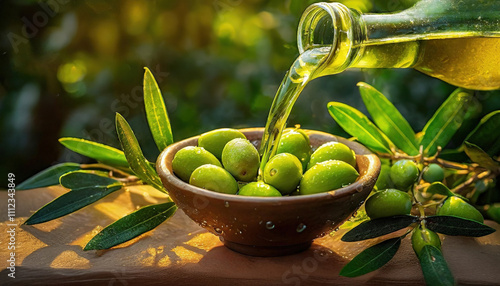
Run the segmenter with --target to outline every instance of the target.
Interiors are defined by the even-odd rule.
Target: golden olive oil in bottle
[[[262,160],[261,171],[269,158],[273,156],[289,114],[297,98],[304,87],[310,80],[318,77],[340,73],[349,68],[413,68],[431,76],[463,88],[482,90],[500,89],[500,1],[472,0],[422,0],[409,9],[394,14],[362,14],[339,3],[316,3],[307,8],[303,14],[298,28],[298,46],[300,54],[284,78],[274,99],[267,121],[261,147]]]

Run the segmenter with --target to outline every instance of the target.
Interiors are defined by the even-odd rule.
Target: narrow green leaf
[[[427,123],[423,130],[424,135],[420,143],[424,148],[424,154],[431,156],[435,154],[438,146],[445,147],[462,124],[472,100],[473,101],[472,92],[459,88],[457,88],[439,108]]]
[[[151,133],[159,150],[162,151],[169,145],[173,143],[173,139],[170,122],[164,101],[157,83],[153,75],[149,69],[145,67],[144,82],[144,100],[147,118]]]
[[[447,186],[440,182],[434,182],[426,189],[425,193],[432,195],[437,194],[445,196],[451,196],[455,195],[454,193],[450,191],[450,190]]]
[[[99,233],[91,239],[85,247],[84,250],[92,250],[107,249],[132,239],[142,234],[155,228],[174,214],[177,208],[173,202],[166,203],[148,206],[142,208],[118,220],[105,228]]]
[[[343,267],[339,274],[339,275],[347,277],[355,277],[363,275],[378,269],[384,265],[392,259],[396,253],[400,246],[401,242],[401,237],[389,239],[384,241],[371,247],[366,249],[359,254],[351,260],[348,264]]]
[[[440,250],[432,245],[425,245],[422,250],[419,256],[420,265],[427,285],[455,285],[455,281],[453,276]]]
[[[118,112],[116,115],[116,126],[119,139],[130,167],[141,180],[150,185],[163,192],[165,192],[161,181],[155,170],[151,165],[149,161],[145,158],[135,135],[126,120]]]
[[[117,167],[128,168],[129,166],[124,154],[122,151],[107,145],[79,138],[74,138],[66,137],[64,138],[60,138],[59,142],[70,150],[108,165]]]
[[[392,142],[362,113],[356,109],[345,104],[336,102],[330,102],[328,105],[328,109],[330,114],[337,123],[348,133],[352,136],[356,137],[358,141],[374,151],[391,154],[391,148]]]
[[[30,225],[42,223],[61,217],[74,212],[84,207],[93,203],[117,190],[121,189],[122,185],[111,185],[106,187],[101,186],[97,187],[81,188],[66,193],[58,197],[41,208],[32,215],[24,224]]]
[[[465,141],[464,144],[464,148],[465,152],[470,159],[477,164],[490,170],[498,170],[500,167],[500,165],[493,160],[489,155],[478,146],[469,142]]]
[[[454,216],[430,216],[425,218],[427,228],[435,232],[441,233],[446,235],[457,236],[462,236],[479,237],[491,234],[491,233],[495,232],[495,229],[481,223],[471,220]]]
[[[415,155],[419,154],[415,133],[407,121],[396,108],[383,94],[367,83],[359,82],[358,84],[361,96],[368,111],[376,124],[399,149],[410,155]]]
[[[106,172],[97,171],[91,170],[81,170],[70,172],[65,174],[60,177],[60,184],[64,187],[73,190],[83,188],[90,188],[105,187],[110,185],[119,184],[119,181],[108,177]]]
[[[418,220],[418,217],[407,215],[398,215],[400,216],[395,216],[379,218],[363,222],[345,234],[340,240],[347,242],[352,242],[364,240],[373,238],[385,235],[399,230],[407,227]]]
[[[24,190],[45,187],[49,186],[58,185],[60,176],[66,173],[77,170],[81,169],[80,164],[74,163],[61,163],[50,167],[40,172],[29,178],[20,184],[15,188],[18,190]]]
[[[500,110],[497,110],[490,113],[485,116],[481,120],[479,124],[467,137],[465,141],[469,142],[481,147],[487,154],[491,156],[498,155],[500,152]]]

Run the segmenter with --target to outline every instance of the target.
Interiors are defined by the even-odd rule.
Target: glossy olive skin
[[[281,193],[275,188],[261,181],[257,181],[259,182],[252,182],[247,184],[240,189],[238,194],[242,196],[249,196],[270,197],[281,197]]]
[[[390,175],[391,181],[394,183],[395,187],[401,190],[407,190],[410,186],[414,184],[418,178],[419,174],[419,170],[415,162],[411,160],[400,160],[395,162],[391,168]]]
[[[311,156],[307,169],[309,169],[318,163],[330,160],[338,160],[343,161],[349,164],[354,167],[356,166],[356,156],[353,150],[344,144],[337,142],[332,141],[324,144],[319,147],[315,150]]]
[[[228,142],[225,146],[222,153],[222,163],[225,169],[234,176],[238,181],[249,182],[255,179],[259,170],[260,157],[256,148],[247,139],[237,138]]]
[[[223,149],[227,143],[233,139],[238,138],[246,139],[245,135],[238,130],[229,128],[223,128],[221,129],[216,129],[202,134],[198,139],[198,146],[204,148],[211,153],[220,160],[222,156]]]
[[[430,183],[437,182],[442,182],[444,178],[444,171],[442,167],[436,164],[433,163],[428,165],[428,166],[424,172],[422,177],[425,181]]]
[[[390,173],[391,167],[388,165],[383,164],[381,167],[381,170],[378,178],[375,185],[378,191],[379,190],[383,190],[389,188],[390,188],[394,185],[393,184],[390,177]]]
[[[201,166],[194,170],[190,177],[189,184],[212,191],[219,192],[219,193],[236,194],[238,190],[238,183],[230,173],[221,167],[215,165],[207,164]]]
[[[305,171],[309,162],[312,152],[308,135],[300,129],[286,129],[283,133],[277,148],[277,154],[282,153],[289,153],[295,155],[301,162],[303,167],[303,171]]]
[[[437,211],[437,215],[448,215],[455,216],[472,220],[482,223],[485,221],[482,215],[476,208],[457,196],[448,197],[438,209]]]
[[[264,169],[263,176],[264,182],[271,185],[277,189],[282,193],[280,194],[286,195],[296,191],[299,183],[302,178],[302,165],[299,159],[295,156],[289,153],[280,153],[271,158],[266,165]]]
[[[183,181],[188,182],[193,171],[197,168],[201,166],[206,164],[210,164],[215,165],[220,167],[222,166],[219,160],[212,154],[203,148],[201,147],[188,146],[178,151],[175,155],[172,161],[172,168],[175,174]]]
[[[413,233],[411,238],[412,242],[412,246],[414,250],[418,257],[419,256],[421,252],[423,247],[427,245],[431,245],[439,249],[441,249],[441,241],[438,234],[428,229],[424,228],[420,225],[413,230]]]
[[[377,192],[370,197],[369,197],[365,204],[365,209],[368,216],[372,219],[383,217],[387,217],[391,216],[400,215],[410,214],[412,206],[412,200],[409,194],[396,189],[387,189]]]
[[[344,161],[334,160],[329,160],[329,161],[318,163],[310,169],[305,172],[300,183],[299,190],[299,195],[305,195],[326,192],[337,189],[352,183],[358,178],[359,174],[353,167]]]

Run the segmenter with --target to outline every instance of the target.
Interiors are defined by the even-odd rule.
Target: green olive
[[[391,168],[389,165],[383,164],[381,167],[380,173],[377,180],[375,185],[378,191],[379,190],[383,190],[389,188],[390,188],[394,185],[393,184],[390,177],[390,172]]]
[[[318,163],[330,160],[338,160],[343,161],[349,164],[354,167],[356,167],[356,156],[353,150],[352,150],[346,145],[342,143],[331,141],[333,142],[328,142],[324,144],[317,148],[311,156],[307,169],[309,169]]]
[[[498,223],[500,223],[500,203],[496,203],[489,205],[485,206],[486,213],[490,218]]]
[[[264,182],[271,185],[280,191],[284,195],[289,194],[296,190],[299,183],[302,177],[302,165],[298,158],[292,154],[286,153],[280,153],[271,158],[265,166],[263,176]]]
[[[476,208],[457,196],[449,196],[438,209],[437,212],[438,215],[448,215],[455,216],[476,221],[480,223],[484,223],[484,219],[482,215]]]
[[[236,194],[238,190],[238,183],[230,173],[221,167],[214,165],[206,164],[199,167],[194,170],[190,177],[189,183],[192,185],[209,190],[221,193]]]
[[[421,224],[420,226],[415,227],[411,238],[413,248],[415,253],[419,256],[424,246],[429,245],[433,246],[439,249],[441,249],[441,241],[437,233],[434,232],[426,228],[422,228]]]
[[[300,183],[299,191],[301,195],[313,194],[331,191],[348,185],[354,182],[358,178],[359,174],[356,169],[346,162],[337,160],[331,160],[319,163],[318,163],[310,169],[306,171]]]
[[[280,197],[281,193],[275,188],[261,181],[257,181],[259,182],[252,182],[245,185],[241,188],[238,194],[244,196],[251,196],[272,197]]]
[[[256,148],[247,139],[237,138],[228,142],[225,146],[222,153],[222,163],[225,169],[234,176],[237,180],[247,182],[251,181],[256,178],[259,169],[260,157]]]
[[[301,162],[303,167],[303,171],[305,171],[309,162],[312,153],[312,149],[310,145],[309,137],[303,130],[295,128],[296,129],[287,129],[284,131],[279,143],[277,150],[277,154],[282,153],[289,153],[295,155]]]
[[[199,137],[198,142],[198,146],[204,148],[215,156],[220,160],[221,158],[223,149],[226,144],[233,139],[238,138],[246,139],[245,135],[241,132],[239,130],[227,128],[218,129],[214,130],[204,133]]]
[[[419,174],[419,170],[417,166],[414,161],[405,159],[395,162],[391,168],[390,176],[391,180],[398,189],[405,190],[415,183],[418,178]]]
[[[428,165],[428,166],[424,172],[422,177],[425,181],[430,183],[443,181],[444,177],[444,171],[442,167],[437,164],[433,163]]]
[[[373,196],[369,197],[365,204],[365,209],[368,216],[373,219],[398,215],[410,214],[412,206],[412,202],[411,198],[409,194],[396,189],[388,189],[377,192]]]
[[[181,179],[186,182],[189,182],[189,179],[193,171],[200,166],[207,164],[215,165],[220,167],[222,166],[218,159],[212,154],[203,148],[202,147],[188,146],[178,151],[175,155],[172,161],[172,168],[175,174]]]

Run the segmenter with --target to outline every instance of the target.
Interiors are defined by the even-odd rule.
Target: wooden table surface
[[[105,251],[82,251],[83,246],[102,228],[141,206],[165,201],[164,195],[154,191],[150,187],[144,186],[114,193],[100,201],[66,217],[34,226],[21,225],[34,211],[67,190],[60,187],[55,187],[16,192],[15,245],[15,278],[9,278],[8,261],[12,250],[8,250],[10,223],[7,219],[7,191],[0,192],[0,212],[3,217],[0,227],[0,285],[231,285],[420,285],[424,284],[419,264],[411,248],[410,240],[406,238],[396,256],[381,269],[357,278],[345,278],[338,275],[341,268],[354,256],[374,241],[347,243],[339,241],[340,234],[317,239],[309,250],[294,255],[268,258],[245,256],[225,248],[216,236],[212,235],[193,222],[180,211],[154,230],[139,237],[130,242]],[[447,237],[443,240],[443,253],[459,285],[500,285],[500,231],[481,238]],[[486,221],[491,226],[500,229],[497,223]]]

